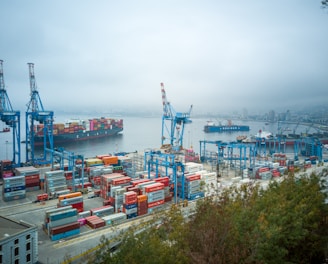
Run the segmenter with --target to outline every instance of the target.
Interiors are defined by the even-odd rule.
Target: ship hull
[[[71,133],[53,135],[53,139],[54,145],[71,142],[84,141],[95,139],[104,138],[116,135],[123,131],[123,128],[116,127],[116,128],[98,130],[90,131],[83,131]],[[42,136],[35,136],[34,139],[34,145],[37,146],[42,146],[44,143],[44,137]]]
[[[231,132],[244,131],[248,131],[250,130],[249,126],[243,125],[236,125],[226,126],[222,125],[218,126],[212,125],[205,125],[204,128],[204,132],[207,133],[224,132]]]

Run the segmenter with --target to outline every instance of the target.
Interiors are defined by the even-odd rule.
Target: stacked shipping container
[[[128,219],[131,218],[136,217],[138,214],[138,208],[137,197],[137,193],[133,191],[128,191],[123,193],[123,211]]]
[[[77,220],[77,210],[71,206],[67,206],[65,207],[59,208],[46,211],[45,216],[45,221],[44,225],[47,233],[53,241],[59,240],[68,237],[79,234],[80,232],[80,224]]]
[[[54,170],[56,171],[51,171],[45,172],[44,188],[46,193],[51,194],[55,193],[59,191],[66,190],[68,189],[64,172],[64,170]]]
[[[85,218],[86,222],[86,224],[92,228],[92,229],[96,229],[102,227],[104,227],[106,224],[104,220],[99,217],[95,215],[90,215],[92,216],[89,216]]]
[[[12,162],[11,160],[1,160],[0,163],[0,177],[4,178],[8,178],[9,177],[14,176]]]
[[[4,178],[3,181],[3,200],[6,201],[11,201],[13,200],[22,199],[26,197],[25,183],[25,177],[23,176],[11,176],[13,177]]]
[[[58,200],[57,207],[64,207],[69,205],[76,209],[79,212],[83,212],[84,208],[83,199],[81,192],[76,192],[67,194],[60,195],[58,196]]]
[[[40,170],[32,166],[27,166],[29,167],[23,167],[15,168],[14,172],[16,176],[23,176],[25,177],[25,181],[26,191],[36,191],[40,189]]]

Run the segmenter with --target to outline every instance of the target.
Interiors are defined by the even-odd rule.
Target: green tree
[[[187,247],[185,240],[186,229],[184,226],[184,221],[180,209],[173,205],[172,208],[167,212],[155,214],[153,220],[147,223],[143,227],[137,226],[133,227],[123,235],[120,246],[117,251],[113,252],[105,241],[102,241],[103,245],[96,253],[97,263],[130,263],[128,264],[141,263],[150,264],[154,263],[159,264],[174,263],[189,264],[185,251]]]
[[[265,191],[257,184],[245,184],[238,187],[234,186],[225,190],[218,196],[206,198],[197,202],[196,213],[186,221],[182,216],[181,208],[174,206],[167,212],[154,215],[154,219],[141,229],[137,227],[124,234],[120,248],[113,254],[105,241],[97,253],[98,263],[219,263],[323,263],[327,256],[328,234],[328,216],[325,201],[326,196],[322,189],[324,186],[319,177],[314,174],[308,177],[304,175],[296,179],[294,175],[288,175],[282,182],[272,181]],[[327,171],[324,170],[324,174],[319,176],[327,178]]]
[[[257,185],[243,185],[239,188],[233,187],[223,192],[219,199],[205,199],[198,207],[194,219],[189,223],[191,232],[188,237],[192,263],[319,263],[325,259],[328,239],[327,210],[325,203],[325,196],[321,191],[319,178],[314,175],[296,180],[292,175],[280,183],[273,181],[265,191]]]
[[[303,177],[297,180],[293,177],[289,177],[281,183],[272,182],[269,187],[258,200],[254,209],[257,212],[258,216],[254,231],[255,234],[260,234],[260,239],[256,249],[256,259],[262,262],[269,263],[316,263],[319,259],[323,260],[326,249],[328,240],[328,228],[326,220],[327,214],[327,209],[325,203],[325,195],[321,192],[319,178],[313,174],[309,177]]]

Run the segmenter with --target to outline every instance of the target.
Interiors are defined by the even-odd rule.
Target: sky
[[[232,111],[260,111],[296,109],[328,103],[328,11],[321,9],[321,0],[278,0],[274,1],[252,0],[247,1],[213,0],[126,0],[119,1],[107,0],[88,1],[84,0],[58,0],[54,1],[34,0],[8,0],[0,2],[0,58],[3,62],[5,86],[13,108],[25,111],[30,98],[29,76],[27,63],[33,63],[37,87],[45,110],[90,112],[94,111],[113,112],[127,111],[138,112],[147,111],[162,112],[161,82],[163,82],[168,99],[176,112],[186,112],[192,104],[194,113],[228,113]]]

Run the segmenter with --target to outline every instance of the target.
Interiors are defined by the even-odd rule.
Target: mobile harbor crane
[[[20,143],[20,111],[13,110],[13,109],[6,91],[5,87],[3,71],[3,60],[0,60],[0,120],[5,123],[8,127],[4,128],[1,132],[9,132],[12,127],[12,133],[13,137],[12,138],[13,153],[12,164],[15,165],[20,165],[21,159],[20,161],[21,156]]]

